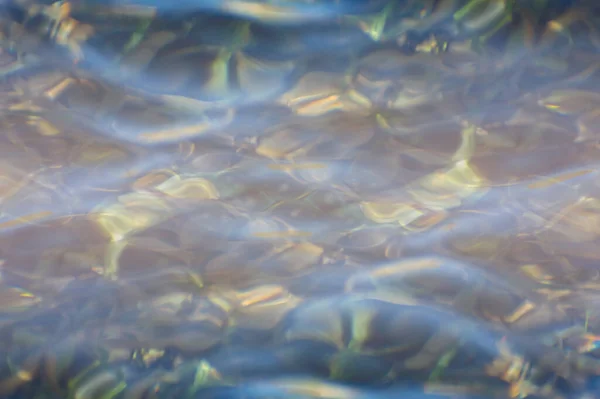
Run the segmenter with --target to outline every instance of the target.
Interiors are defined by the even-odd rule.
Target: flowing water
[[[0,399],[220,399],[565,398],[600,398],[600,25],[600,4],[595,0],[171,0],[75,0],[71,1],[1,0],[0,11]]]

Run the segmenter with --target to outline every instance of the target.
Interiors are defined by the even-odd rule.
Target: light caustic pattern
[[[4,0],[0,6],[0,395],[9,399],[332,398],[592,398],[600,395],[600,172],[600,3],[583,0],[352,0],[91,1]]]

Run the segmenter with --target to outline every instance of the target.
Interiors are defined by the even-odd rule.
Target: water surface
[[[600,395],[599,237],[600,233],[600,10],[594,1],[504,0],[352,1],[348,0],[72,1],[5,0],[0,5],[0,396],[14,399],[279,398],[592,398]]]

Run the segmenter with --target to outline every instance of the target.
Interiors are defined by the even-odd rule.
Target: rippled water
[[[17,399],[284,398],[600,398],[600,171],[600,6],[596,1],[513,0],[300,0],[72,1],[4,0],[0,2],[0,397]]]

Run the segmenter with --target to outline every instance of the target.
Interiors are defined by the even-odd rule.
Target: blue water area
[[[395,399],[593,398],[599,395],[600,357],[600,250],[600,6],[596,0],[188,0],[182,1],[0,0],[0,399]]]

